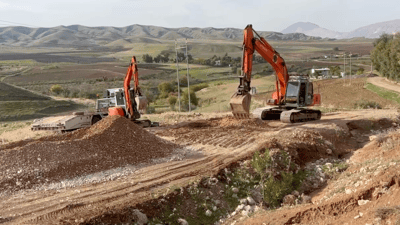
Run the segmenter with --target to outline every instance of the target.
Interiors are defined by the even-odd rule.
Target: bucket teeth
[[[245,113],[233,113],[234,117],[238,119],[249,119],[249,114]]]

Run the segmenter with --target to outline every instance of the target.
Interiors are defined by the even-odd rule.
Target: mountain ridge
[[[124,40],[130,42],[130,41],[137,42],[141,40],[165,41],[183,38],[199,40],[218,40],[241,41],[243,37],[243,30],[235,28],[216,28],[210,27],[202,28],[194,27],[168,28],[156,26],[134,24],[129,26],[121,27],[104,26],[94,27],[90,27],[79,25],[60,26],[47,28],[32,28],[20,26],[0,27],[0,44],[19,46],[38,46],[42,47],[69,46],[95,46],[107,44],[121,40],[120,43],[124,43]],[[318,37],[311,37],[307,35],[298,33],[284,34],[278,32],[264,31],[258,33],[268,40],[292,40],[296,41],[317,40],[322,39]]]
[[[308,36],[314,36],[324,38],[346,39],[358,37],[373,38],[378,38],[381,34],[386,33],[390,34],[394,32],[400,32],[400,19],[395,19],[397,20],[393,20],[375,23],[358,28],[349,32],[341,32],[335,31],[320,27],[319,25],[309,22],[298,22],[291,25],[281,31],[281,32],[285,34],[294,32],[303,33]]]

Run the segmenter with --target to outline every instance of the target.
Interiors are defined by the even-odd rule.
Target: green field
[[[26,120],[44,117],[57,114],[78,110],[86,109],[86,106],[75,103],[71,101],[60,101],[52,100],[50,97],[37,94],[23,89],[17,88],[7,84],[0,82],[0,122],[11,121]]]

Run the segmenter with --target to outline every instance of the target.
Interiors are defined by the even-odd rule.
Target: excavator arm
[[[257,51],[267,62],[271,64],[276,73],[277,80],[276,81],[276,91],[273,95],[274,100],[273,104],[277,105],[284,104],[284,100],[287,84],[289,77],[284,59],[268,43],[265,39],[260,36],[253,30],[252,25],[247,25],[244,31],[242,65],[242,73],[240,77],[240,83],[237,90],[231,98],[230,103],[233,115],[237,118],[248,118],[250,114],[249,113],[251,100],[250,89],[252,66],[254,51]],[[257,37],[253,37],[255,33]]]
[[[143,96],[141,92],[139,87],[138,72],[136,58],[137,57],[133,56],[127,72],[125,76],[124,83],[124,90],[126,106],[126,111],[129,115],[130,118],[136,119],[138,114],[139,114],[138,111],[145,111],[147,106],[147,100],[145,96]],[[131,89],[130,85],[132,77],[133,77],[134,83],[134,92],[133,96],[132,96],[131,92],[130,88]],[[134,95],[135,97],[135,104],[133,103],[131,98],[133,97]],[[136,106],[138,108],[133,108]]]

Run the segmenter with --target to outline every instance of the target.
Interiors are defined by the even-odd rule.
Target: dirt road
[[[87,184],[65,188],[52,189],[44,187],[37,190],[25,190],[9,195],[0,196],[0,223],[7,224],[49,224],[66,223],[76,224],[86,221],[91,218],[102,215],[106,212],[123,208],[147,201],[153,198],[153,194],[169,192],[174,185],[185,185],[198,178],[215,174],[220,170],[239,160],[246,158],[270,142],[272,138],[283,133],[290,135],[294,129],[308,129],[320,132],[325,139],[332,141],[332,134],[336,133],[338,129],[348,130],[346,123],[352,120],[370,120],[374,118],[397,116],[397,112],[392,110],[366,110],[362,111],[331,113],[323,116],[321,121],[293,124],[285,124],[275,121],[260,123],[256,120],[240,123],[224,118],[181,123],[176,125],[149,129],[153,133],[182,146],[191,151],[183,160],[177,159],[168,162],[148,164],[129,175],[105,182]],[[294,139],[304,138],[301,131],[298,136],[288,137]],[[312,157],[305,160],[313,160]]]
[[[398,92],[400,92],[400,85],[398,84],[393,83],[386,80],[385,78],[381,77],[369,77],[367,81],[374,85],[390,90]]]

